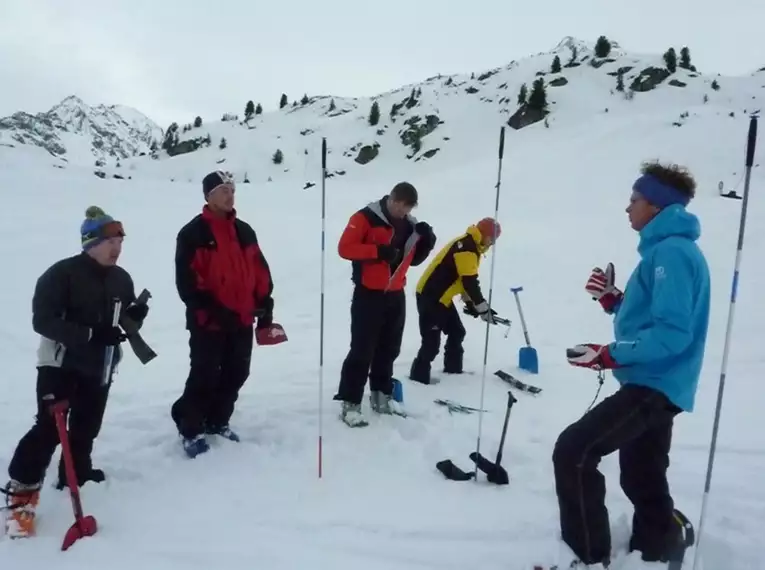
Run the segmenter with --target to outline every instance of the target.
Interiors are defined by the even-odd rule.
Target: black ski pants
[[[243,327],[233,331],[212,331],[194,327],[190,331],[189,345],[190,349],[190,369],[182,395],[172,404],[171,415],[181,436],[185,438],[192,438],[206,432],[214,432],[228,425],[241,389],[249,377],[254,335],[253,327]]]
[[[351,305],[351,340],[349,352],[342,366],[338,392],[333,399],[358,404],[362,402],[365,387],[368,376],[371,391],[378,391],[391,396],[393,388],[393,365],[400,352],[406,317],[406,300],[404,291],[385,292],[358,286],[354,290]]]
[[[643,386],[626,385],[591,410],[561,433],[556,443],[553,455],[556,489],[559,505],[562,538],[584,563],[593,564],[610,559],[611,541],[608,514],[605,504],[605,479],[597,468],[601,458],[619,449],[621,488],[634,506],[633,526],[630,550],[641,550],[644,560],[661,560],[677,538],[677,527],[673,522],[673,500],[670,494],[666,473],[668,468],[674,416],[681,411],[660,392]]]
[[[100,377],[84,376],[76,372],[53,367],[38,367],[36,389],[37,411],[35,423],[19,442],[10,463],[8,471],[10,478],[24,484],[41,484],[56,448],[60,442],[54,418],[50,410],[51,404],[68,399],[69,407],[67,414],[68,432],[75,470],[80,486],[89,479],[92,468],[91,456],[94,442],[100,431],[108,397],[109,386],[102,386]],[[59,467],[59,474],[64,473],[62,458]]]
[[[425,383],[430,383],[431,364],[439,353],[442,333],[446,335],[446,340],[444,348],[444,371],[448,373],[461,373],[463,369],[463,356],[464,350],[462,345],[466,332],[456,307],[452,302],[448,307],[438,302],[427,299],[417,294],[417,305],[419,317],[419,328],[421,339],[421,345],[409,375],[411,379]]]

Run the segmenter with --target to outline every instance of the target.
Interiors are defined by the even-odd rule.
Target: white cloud
[[[283,91],[293,100],[306,93],[363,96],[380,92],[436,74],[483,70],[529,54],[551,49],[565,34],[591,40],[604,33],[630,51],[661,53],[670,45],[690,47],[694,63],[703,71],[730,74],[745,74],[765,65],[765,44],[759,41],[758,23],[765,19],[765,4],[757,0],[732,0],[714,5],[682,0],[669,3],[647,0],[628,8],[625,3],[601,0],[577,3],[564,0],[549,0],[543,4],[485,0],[462,2],[443,0],[391,0],[371,4],[356,0],[294,0],[287,2],[252,0],[111,0],[106,3],[93,0],[3,0],[0,10],[0,116],[22,109],[31,112],[43,111],[72,93],[91,103],[121,103],[138,108],[165,126],[172,120],[189,121],[198,114],[205,118],[217,118],[224,112],[242,112],[248,98],[262,103],[266,109],[275,107]]]

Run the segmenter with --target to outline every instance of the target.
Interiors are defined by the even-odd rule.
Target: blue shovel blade
[[[538,356],[535,348],[527,346],[519,349],[519,368],[535,374],[538,374]]]

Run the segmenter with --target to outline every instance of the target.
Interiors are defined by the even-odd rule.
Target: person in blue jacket
[[[584,289],[614,318],[615,341],[605,345],[585,343],[566,351],[570,365],[598,370],[610,369],[621,387],[560,434],[552,456],[560,513],[561,537],[582,563],[608,565],[611,548],[610,528],[605,501],[605,480],[597,468],[601,458],[619,449],[621,487],[634,506],[633,526],[629,549],[640,551],[643,561],[667,561],[670,551],[680,538],[681,530],[673,516],[674,506],[667,479],[673,420],[678,413],[692,411],[704,355],[710,308],[710,277],[706,259],[696,242],[700,235],[700,220],[685,208],[695,195],[696,182],[687,170],[675,165],[665,166],[655,162],[644,164],[626,209],[632,228],[638,232],[640,260],[622,293],[615,285],[614,265],[594,269]]]

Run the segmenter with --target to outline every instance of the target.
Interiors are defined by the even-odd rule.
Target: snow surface
[[[695,116],[679,129],[670,122],[688,107],[670,86],[628,102],[616,102],[604,84],[589,81],[568,92],[569,106],[590,105],[592,114],[558,112],[549,130],[541,124],[507,134],[499,216],[504,232],[495,249],[494,307],[514,322],[508,338],[497,328],[490,335],[481,451],[493,457],[499,440],[508,387],[492,374],[498,367],[513,371],[523,339],[510,287],[519,285],[532,343],[539,350],[541,374],[531,380],[545,390],[537,397],[516,393],[503,460],[512,480],[508,487],[445,481],[434,465],[448,457],[467,470],[478,433],[478,415],[451,415],[432,400],[445,397],[469,406],[479,406],[485,328],[466,318],[466,366],[477,374],[446,378],[436,387],[403,381],[410,418],[370,416],[371,426],[352,430],[340,422],[332,399],[349,341],[350,265],[336,255],[336,242],[349,216],[405,178],[419,187],[422,202],[415,215],[433,224],[440,246],[494,209],[499,126],[507,115],[467,107],[465,95],[453,96],[453,116],[435,134],[451,137],[450,145],[428,162],[413,163],[400,152],[383,152],[372,163],[327,180],[325,365],[323,391],[324,475],[317,478],[321,185],[303,190],[305,179],[320,182],[319,134],[306,139],[268,114],[262,120],[273,124],[268,136],[281,136],[286,156],[310,155],[288,173],[267,162],[273,148],[245,144],[246,129],[222,123],[232,134],[225,167],[249,171],[253,183],[238,185],[237,209],[256,229],[275,279],[275,319],[286,327],[288,344],[255,348],[251,377],[241,394],[232,423],[243,442],[214,441],[211,452],[192,461],[184,457],[168,411],[186,381],[188,358],[187,334],[174,283],[174,235],[202,207],[201,176],[219,164],[217,146],[172,159],[132,161],[131,180],[99,180],[88,167],[50,168],[51,158],[30,149],[0,147],[0,182],[5,206],[0,213],[0,258],[5,262],[0,351],[5,370],[0,385],[0,466],[6,467],[17,442],[33,422],[36,337],[31,328],[30,303],[35,280],[54,261],[78,251],[78,230],[86,207],[94,202],[125,222],[127,233],[121,264],[154,295],[143,335],[160,356],[145,367],[128,354],[114,385],[93,461],[107,472],[107,483],[83,487],[84,510],[99,519],[99,533],[61,554],[60,541],[73,519],[68,495],[51,489],[58,455],[54,458],[39,509],[39,537],[26,541],[0,540],[0,568],[304,569],[312,568],[525,570],[558,558],[557,511],[550,455],[557,435],[584,412],[597,391],[596,374],[566,365],[564,348],[580,342],[610,342],[611,322],[582,290],[591,267],[613,261],[622,286],[637,260],[637,239],[623,212],[640,162],[655,157],[687,164],[697,175],[700,193],[690,209],[702,218],[702,245],[712,272],[713,298],[709,339],[695,412],[677,418],[669,475],[676,504],[698,525],[730,294],[741,202],[717,197],[718,179],[741,192],[748,117],[740,111],[729,118],[730,100],[703,104],[697,90]],[[755,167],[719,442],[699,568],[745,570],[765,568],[762,526],[765,519],[765,433],[762,429],[763,359],[761,346],[765,276],[758,259],[765,245],[764,171]],[[617,455],[602,461],[620,570],[652,567],[624,555],[632,510],[618,486]],[[395,372],[404,378],[419,345],[413,288],[425,265],[409,271],[407,328]],[[351,119],[328,138],[330,171],[349,166],[341,151],[359,139],[359,121]],[[481,280],[489,290],[491,257],[482,264]],[[617,387],[609,375],[600,399]],[[761,143],[755,162],[765,157]]]

